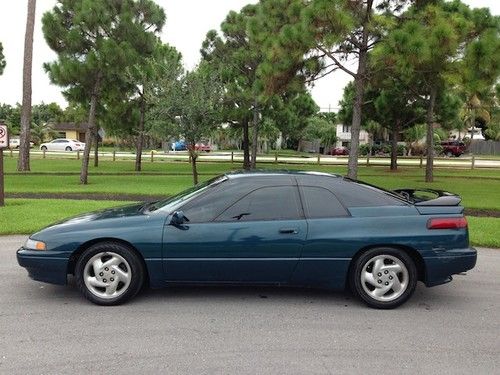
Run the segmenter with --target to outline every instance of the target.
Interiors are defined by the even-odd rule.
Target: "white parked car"
[[[41,144],[40,146],[40,150],[53,151],[83,151],[85,147],[85,143],[80,142],[76,140],[68,139],[56,139],[50,142]]]
[[[20,146],[20,139],[18,138],[10,138],[9,141],[9,148],[14,149],[18,149]],[[34,147],[34,143],[32,142],[30,142],[30,148]]]

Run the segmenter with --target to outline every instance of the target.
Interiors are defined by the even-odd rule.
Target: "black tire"
[[[46,146],[42,146],[41,149],[43,151],[47,151],[47,147]]]
[[[72,150],[73,149],[69,146],[65,148],[65,151],[71,152]]]
[[[145,276],[145,272],[143,264],[141,260],[132,249],[122,244],[114,242],[104,242],[91,245],[79,258],[75,267],[75,279],[77,287],[86,298],[95,304],[109,306],[121,304],[134,297],[141,289],[144,283]],[[130,283],[125,291],[117,297],[113,298],[102,298],[94,294],[87,286],[84,280],[84,271],[89,260],[98,254],[108,252],[117,254],[124,258],[130,267],[131,277]]]
[[[355,260],[350,272],[349,280],[352,291],[356,295],[370,307],[381,309],[393,309],[405,303],[411,296],[414,293],[418,279],[418,275],[416,265],[409,255],[403,251],[395,248],[373,248],[363,253]],[[406,287],[398,297],[392,300],[382,301],[376,299],[369,294],[367,292],[362,284],[361,275],[365,268],[369,269],[371,261],[378,256],[386,256],[398,259],[406,268]],[[396,277],[401,278],[401,273]],[[367,288],[369,284],[364,283]],[[391,293],[391,289],[388,293]]]
[[[444,154],[448,157],[453,157],[454,156],[452,152],[451,151],[449,151]]]

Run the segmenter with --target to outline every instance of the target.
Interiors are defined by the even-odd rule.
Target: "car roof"
[[[342,178],[342,176],[337,174],[333,174],[322,172],[311,171],[289,170],[254,170],[250,171],[242,170],[235,171],[229,172],[225,174],[228,178],[233,179],[261,177],[286,176],[308,176],[334,178]]]

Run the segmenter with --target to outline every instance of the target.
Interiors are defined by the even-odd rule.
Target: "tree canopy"
[[[65,88],[63,93],[69,101],[79,102],[89,107],[88,122],[88,129],[86,133],[86,145],[83,158],[80,180],[83,185],[87,183],[89,157],[92,138],[96,132],[96,112],[101,98],[107,95],[109,91],[116,87],[123,70],[153,53],[156,37],[155,33],[159,32],[163,26],[166,18],[163,9],[151,0],[130,0],[118,1],[96,0],[59,0],[53,10],[45,13],[42,20],[44,36],[50,48],[58,54],[58,61],[44,64],[52,82]]]

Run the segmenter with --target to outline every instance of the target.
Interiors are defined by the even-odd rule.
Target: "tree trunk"
[[[96,83],[91,97],[89,113],[88,120],[88,128],[85,135],[85,147],[82,159],[82,163],[80,177],[80,184],[88,184],[88,170],[91,146],[93,138],[93,133],[96,126],[96,113],[98,98],[98,93],[100,82],[99,78]]]
[[[140,106],[140,115],[138,129],[138,134],[136,142],[136,152],[135,167],[135,171],[140,172],[142,168],[142,153],[144,141],[145,116],[145,104],[144,99],[142,96]]]
[[[32,111],[32,69],[33,47],[33,42],[35,18],[36,0],[28,0],[28,6],[24,50],[23,79],[23,96],[22,101],[21,126],[19,154],[17,167],[18,171],[30,171],[30,131]]]
[[[258,103],[254,102],[253,117],[253,129],[252,150],[251,163],[250,168],[252,169],[256,169],[257,161],[258,146],[259,128],[259,113],[258,109],[257,104]]]
[[[435,84],[431,88],[429,102],[428,106],[426,119],[427,125],[426,148],[427,154],[426,163],[426,167],[425,182],[433,182],[433,172],[434,150],[434,138],[433,134],[434,116],[434,110],[437,93],[437,88]]]
[[[399,133],[400,126],[399,122],[397,122],[393,125],[392,129],[391,138],[391,161],[390,170],[392,171],[396,171],[398,166],[397,164],[398,152],[398,147],[397,140]]]
[[[192,167],[193,181],[194,185],[197,185],[198,183],[198,176],[196,160],[197,162],[197,156],[196,152],[194,148],[194,143],[190,148],[189,154],[190,152],[190,158]]]
[[[251,166],[250,160],[249,143],[249,122],[247,118],[246,117],[243,121],[243,140],[242,144],[243,152],[243,168],[246,170],[250,170]]]
[[[362,38],[358,56],[358,66],[354,81],[355,87],[355,98],[353,108],[353,113],[351,127],[351,139],[348,164],[348,177],[352,179],[357,179],[359,150],[359,137],[361,128],[362,114],[362,108],[364,96],[367,68],[367,64],[369,37],[369,25],[373,4],[373,0],[368,0],[366,4],[365,15],[363,23]]]
[[[94,129],[93,135],[94,139],[95,146],[94,155],[94,167],[98,167],[99,163],[99,157],[98,153],[99,145],[99,138],[98,129],[97,125]]]

